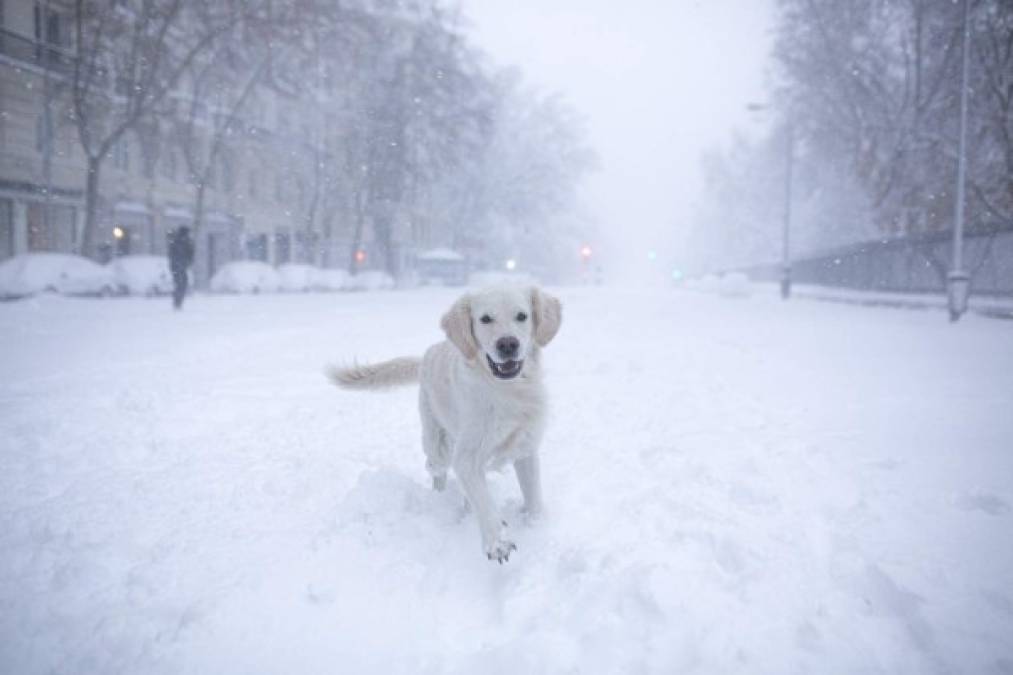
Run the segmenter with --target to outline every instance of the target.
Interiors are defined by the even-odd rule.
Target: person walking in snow
[[[173,294],[173,305],[176,310],[181,309],[188,283],[188,271],[193,262],[194,254],[194,246],[189,234],[189,228],[181,225],[170,237],[169,248],[168,252],[170,269],[172,274],[174,287]]]

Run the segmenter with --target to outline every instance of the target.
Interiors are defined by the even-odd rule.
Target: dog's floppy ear
[[[536,288],[532,288],[531,292],[532,312],[534,323],[534,338],[537,344],[544,347],[554,338],[561,325],[561,303],[557,298]]]
[[[465,295],[458,299],[455,303],[443,316],[440,324],[448,339],[460,350],[467,360],[475,359],[478,352],[478,345],[472,330],[471,307],[471,300],[469,295]]]

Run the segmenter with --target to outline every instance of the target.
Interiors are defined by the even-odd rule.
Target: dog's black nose
[[[496,342],[496,349],[499,355],[505,359],[512,359],[517,355],[519,348],[519,340],[514,337],[501,337]]]

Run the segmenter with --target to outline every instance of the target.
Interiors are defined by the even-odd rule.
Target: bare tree
[[[252,53],[237,49],[244,36],[236,32],[227,40],[222,40],[217,48],[193,60],[188,70],[185,105],[186,111],[172,110],[168,115],[175,125],[174,139],[181,148],[193,193],[193,226],[195,239],[199,239],[204,222],[206,192],[211,174],[220,163],[227,144],[232,137],[246,135],[246,129],[238,117],[249,102],[269,63],[270,52],[265,50]]]
[[[925,0],[863,0],[841,3],[830,0],[782,0],[777,53],[783,69],[782,97],[790,100],[804,137],[827,154],[847,158],[855,175],[870,193],[881,229],[901,234],[947,229],[952,213],[960,77],[958,58],[961,41],[960,4]],[[1013,89],[1013,4],[1005,0],[977,0],[972,7],[972,44],[976,58],[971,74],[971,128],[969,148],[972,188],[978,203],[969,205],[972,220],[1008,211],[1010,176],[1011,101]]]
[[[196,57],[211,49],[218,38],[233,28],[251,6],[243,3],[218,2],[211,11],[197,0],[75,0],[73,18],[78,57],[75,61],[70,93],[78,136],[86,158],[85,220],[80,249],[84,255],[95,255],[101,170],[104,161],[116,143],[165,100]]]

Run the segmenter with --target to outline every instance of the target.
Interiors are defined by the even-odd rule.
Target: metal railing
[[[799,256],[792,260],[793,280],[798,283],[877,291],[935,293],[945,292],[947,273],[952,252],[951,232],[943,231],[906,237],[868,241],[822,252]],[[965,259],[974,292],[988,295],[1013,296],[1013,223],[993,223],[971,229],[964,237]],[[754,280],[773,281],[780,277],[780,265],[772,263],[739,268]]]

